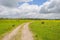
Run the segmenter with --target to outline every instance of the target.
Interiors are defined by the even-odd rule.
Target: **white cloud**
[[[9,7],[16,7],[18,4],[18,2],[29,2],[34,0],[0,0],[0,5],[3,5]]]
[[[0,5],[0,17],[8,17],[8,18],[11,18],[11,17],[13,18],[16,17],[16,18],[19,17],[19,18],[47,18],[47,19],[55,19],[56,18],[56,19],[60,19],[60,0],[52,0],[45,2],[44,4],[39,6],[38,5],[30,5],[28,3],[25,3],[21,5],[19,7],[14,8],[15,6],[17,6],[17,2],[20,1],[20,2],[28,2],[33,0],[10,0],[9,2],[8,0],[0,0],[0,3],[1,5]],[[6,1],[4,2],[4,1]],[[1,2],[2,1],[2,2]],[[11,1],[12,1],[12,2]],[[7,6],[7,7],[6,7]]]
[[[29,2],[34,0],[20,0],[20,2]]]
[[[23,12],[24,10],[24,12],[28,13],[31,12],[35,12],[36,13],[37,12],[38,14],[39,10],[39,6],[35,5],[30,5],[27,3],[26,3],[22,5],[18,8],[23,11],[20,11]]]
[[[43,13],[60,13],[60,0],[51,0],[51,1],[44,4],[41,8],[40,12]]]

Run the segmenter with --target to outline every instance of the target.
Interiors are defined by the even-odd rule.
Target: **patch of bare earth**
[[[26,23],[23,27],[22,31],[21,40],[33,40],[33,37],[31,32],[28,27],[30,23]]]

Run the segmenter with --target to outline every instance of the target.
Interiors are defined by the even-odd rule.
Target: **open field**
[[[31,32],[32,31],[33,35],[30,35],[33,36],[34,40],[60,40],[60,20],[14,20],[14,19],[10,20],[9,19],[7,20],[6,18],[5,20],[0,20],[0,38],[4,33],[7,33],[7,32],[11,31],[19,26],[18,25],[23,24],[23,23],[32,22],[31,24],[28,25],[26,24],[26,25],[24,24],[22,27],[26,26],[25,27],[28,26]],[[21,33],[17,35],[21,35]],[[27,35],[27,32],[25,31]],[[29,30],[26,29],[27,31]],[[32,21],[33,21],[33,22]],[[22,29],[23,29],[23,28]],[[28,33],[29,34],[29,33]],[[25,34],[24,34],[25,35]],[[28,35],[27,36],[28,36]],[[19,37],[18,37],[19,38]]]
[[[60,20],[37,20],[31,24],[30,25],[30,29],[33,33],[34,39],[37,40],[60,40]]]
[[[26,22],[31,21],[29,20],[8,20],[10,19],[6,20],[7,19],[3,20],[0,20],[0,36],[5,33],[10,31],[15,28],[19,25]]]

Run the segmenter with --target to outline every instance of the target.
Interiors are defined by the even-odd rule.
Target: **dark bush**
[[[12,25],[13,28],[15,25]]]
[[[44,24],[44,22],[40,22],[43,24]]]
[[[35,35],[35,37],[38,37],[38,35]]]

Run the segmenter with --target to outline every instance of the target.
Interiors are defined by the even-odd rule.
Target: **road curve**
[[[25,23],[19,26],[11,32],[4,36],[2,40],[10,40],[14,38],[14,40],[17,40],[13,37],[15,37],[21,28],[22,26],[21,34],[18,34],[22,36],[18,38],[22,38],[18,40],[33,40],[33,36],[30,30],[29,29],[29,24],[32,22],[27,22],[29,23]]]
[[[19,29],[20,29],[23,24],[19,26],[10,33],[4,36],[2,40],[10,40],[17,34]]]

